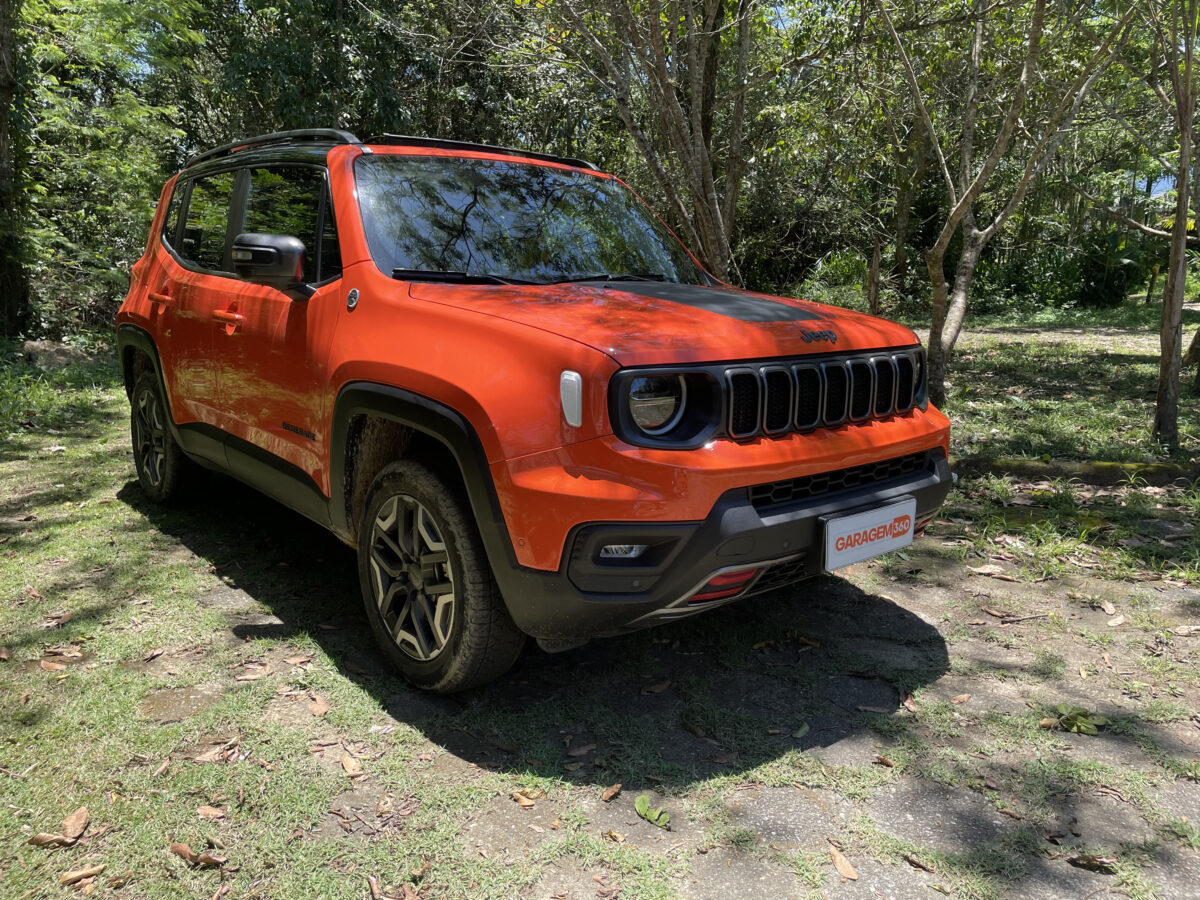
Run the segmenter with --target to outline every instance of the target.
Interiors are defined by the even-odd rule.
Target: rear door
[[[318,486],[324,483],[321,458],[325,365],[337,315],[345,300],[339,299],[341,268],[337,236],[324,166],[295,164],[265,164],[248,167],[243,174],[240,232],[283,235],[298,237],[306,247],[302,287],[285,293],[271,286],[242,282],[237,289],[238,328],[233,334],[217,337],[219,355],[229,361],[222,366],[220,381],[221,403],[229,431],[304,471]]]
[[[191,178],[175,189],[181,211],[168,214],[167,227],[173,230],[167,242],[171,250],[150,287],[150,301],[161,313],[160,347],[171,397],[172,413],[177,421],[219,424],[218,375],[213,355],[213,341],[220,311],[228,305],[227,287],[236,284],[229,270],[229,210],[235,195],[236,172],[230,170]]]

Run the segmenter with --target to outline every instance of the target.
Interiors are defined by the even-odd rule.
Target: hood
[[[746,360],[838,351],[847,352],[916,344],[914,332],[896,323],[840,308],[739,290],[728,286],[713,287],[653,282],[590,282],[586,284],[495,286],[469,286],[426,283],[410,284],[411,297],[492,315],[568,337],[607,354],[623,366]]]

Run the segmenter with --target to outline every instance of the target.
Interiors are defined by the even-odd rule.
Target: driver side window
[[[270,166],[250,169],[242,232],[290,235],[299,238],[305,245],[303,280],[308,283],[319,283],[340,274],[340,261],[329,196],[323,169],[303,166]]]

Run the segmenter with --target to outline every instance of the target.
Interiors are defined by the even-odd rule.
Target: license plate
[[[825,518],[824,570],[833,571],[911,544],[914,534],[916,503],[914,498],[908,497],[884,506],[856,513]]]

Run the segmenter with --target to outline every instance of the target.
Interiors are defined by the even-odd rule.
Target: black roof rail
[[[199,162],[227,155],[240,150],[273,145],[312,142],[343,144],[360,144],[359,139],[349,132],[335,129],[316,128],[282,131],[238,140],[198,154],[189,159],[186,165],[189,167]]]
[[[389,134],[372,135],[361,143],[384,145],[424,147],[461,151],[473,151],[494,153],[562,164],[580,168],[598,171],[598,167],[587,161],[576,158],[558,156],[551,154],[492,145],[436,138]]]

